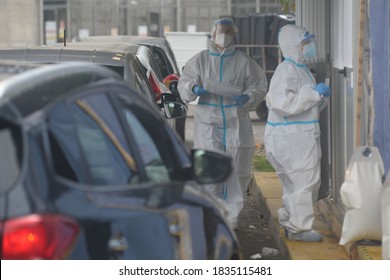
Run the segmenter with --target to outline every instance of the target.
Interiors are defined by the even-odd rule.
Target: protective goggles
[[[308,42],[313,41],[315,40],[315,36],[311,34],[307,31],[304,34],[304,36],[301,42],[302,43],[310,43]]]

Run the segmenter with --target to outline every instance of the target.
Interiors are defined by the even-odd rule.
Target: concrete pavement
[[[352,259],[371,260],[381,260],[381,246],[375,245],[359,244],[357,243],[352,245],[351,253],[347,252],[347,248],[338,244],[339,240],[326,221],[316,205],[315,216],[314,229],[320,232],[324,237],[323,242],[308,242],[292,241],[288,240],[278,222],[277,210],[281,207],[282,203],[281,199],[282,193],[281,186],[277,176],[274,172],[255,172],[251,190],[260,209],[268,222],[270,231],[282,254],[285,258],[295,260],[348,260]]]

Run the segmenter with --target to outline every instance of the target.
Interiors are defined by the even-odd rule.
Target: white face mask
[[[314,42],[311,42],[307,44],[303,47],[303,59],[306,61],[310,61],[316,58],[317,54],[316,46]]]
[[[223,34],[217,34],[215,38],[215,44],[220,46],[224,48],[225,48],[231,44],[233,40],[232,36],[231,36],[227,34],[221,33]]]

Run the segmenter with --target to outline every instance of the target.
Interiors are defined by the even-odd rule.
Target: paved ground
[[[238,237],[241,247],[243,253],[244,259],[251,259],[251,257],[255,257],[260,260],[271,260],[282,259],[280,253],[275,256],[263,254],[263,248],[269,248],[278,249],[277,245],[272,236],[267,223],[263,217],[263,214],[260,212],[255,204],[255,201],[252,194],[246,196],[245,201],[244,208],[240,216],[238,226],[238,230],[236,233]]]
[[[263,218],[263,214],[258,209],[253,196],[254,194],[249,193],[245,198],[245,203],[244,208],[239,218],[237,235],[240,243],[244,258],[245,259],[251,259],[251,257],[258,259],[281,259],[280,253],[276,256],[269,256],[263,255],[262,249],[265,247],[276,249],[278,248],[275,241],[273,239],[267,223]],[[256,144],[263,144],[263,138],[265,125],[264,121],[260,121],[256,116],[255,112],[251,112],[252,123]],[[190,106],[189,116],[186,121],[186,144],[187,148],[191,148],[193,144],[192,142],[193,136],[193,122],[191,108]]]

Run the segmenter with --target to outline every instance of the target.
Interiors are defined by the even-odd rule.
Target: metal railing
[[[238,44],[237,43],[236,48],[241,50],[245,52],[251,57],[258,62],[265,72],[266,73],[270,73],[270,74],[274,73],[275,70],[277,65],[282,62],[282,54],[279,48],[279,45],[270,45],[260,44],[256,45],[252,44]],[[272,66],[268,65],[267,64],[267,49],[276,49],[277,53],[277,59],[275,62],[276,64]]]

